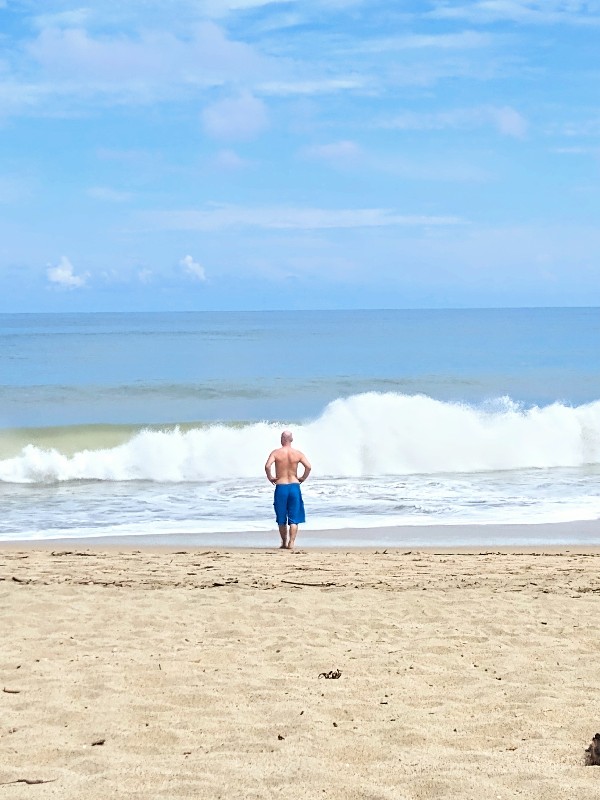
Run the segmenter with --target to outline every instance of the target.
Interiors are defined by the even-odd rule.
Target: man
[[[311,471],[311,466],[305,455],[292,447],[293,437],[291,431],[285,430],[281,435],[281,447],[271,452],[265,465],[265,470],[268,480],[275,485],[274,506],[281,539],[281,549],[293,550],[299,524],[305,522],[305,515],[300,486],[307,478]],[[299,463],[304,467],[303,475],[298,477],[298,467]],[[275,464],[275,475],[273,478],[272,469]]]

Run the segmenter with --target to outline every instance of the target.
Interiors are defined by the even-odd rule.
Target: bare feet
[[[288,545],[289,541],[288,536],[288,529],[287,525],[279,525],[279,529],[281,541],[280,549],[288,549]]]
[[[298,524],[289,524],[289,539],[287,549],[293,550],[294,548],[296,538],[298,530]]]
[[[289,530],[287,525],[279,525],[279,529],[281,540],[280,549],[294,550],[295,542],[298,531],[298,524],[289,524]]]

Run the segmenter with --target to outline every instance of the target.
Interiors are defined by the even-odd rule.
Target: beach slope
[[[517,551],[313,551],[91,548],[75,545],[56,550],[26,546],[0,550],[0,790],[5,798],[159,798],[415,798],[522,798],[550,800],[595,797],[600,793],[600,768],[585,765],[585,749],[600,725],[597,697],[599,624],[600,550]]]

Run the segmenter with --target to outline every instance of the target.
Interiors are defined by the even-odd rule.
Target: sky
[[[0,0],[0,312],[415,308],[600,305],[600,0],[279,0],[96,0],[91,4],[66,0]]]

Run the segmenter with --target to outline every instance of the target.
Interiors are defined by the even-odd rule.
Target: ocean
[[[292,428],[296,444],[312,461],[313,473],[303,488],[308,521],[303,529],[315,544],[345,544],[344,529],[362,530],[361,544],[427,544],[431,526],[447,526],[448,534],[439,544],[464,544],[456,530],[476,530],[481,539],[499,523],[523,525],[600,519],[600,308],[443,310],[185,313],[0,314],[0,541],[119,537],[135,543],[142,534],[157,541],[260,546],[279,543],[272,508],[272,487],[264,476],[264,463],[284,427]],[[409,532],[388,534],[394,526],[411,526]]]

